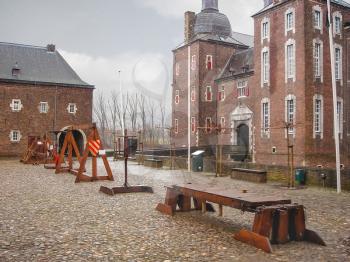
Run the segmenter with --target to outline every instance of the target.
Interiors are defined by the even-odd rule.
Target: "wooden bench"
[[[307,241],[322,245],[325,245],[324,241],[315,232],[306,229],[304,208],[302,205],[292,204],[291,200],[275,196],[265,196],[244,190],[240,191],[192,184],[185,184],[183,185],[175,185],[167,188],[166,192],[165,203],[159,203],[156,209],[161,212],[168,215],[174,215],[176,211],[186,212],[194,210],[202,210],[202,214],[207,211],[208,203],[206,202],[214,203],[219,205],[219,216],[223,216],[223,206],[226,206],[248,212],[255,213],[254,223],[251,231],[247,230],[242,230],[238,233],[234,235],[235,239],[256,247],[270,253],[272,250],[271,243],[283,244],[293,240],[300,241]],[[192,208],[192,199],[194,206]]]
[[[162,160],[152,159],[146,159],[144,162],[144,166],[154,168],[162,168],[163,166],[163,162]]]
[[[262,170],[257,170],[238,168],[233,168],[231,174],[231,178],[234,179],[252,182],[259,183],[266,183],[267,181],[267,172]]]

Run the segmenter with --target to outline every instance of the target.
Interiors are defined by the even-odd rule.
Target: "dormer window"
[[[12,76],[17,77],[18,77],[18,76],[20,73],[20,69],[17,62],[16,62],[12,69]]]

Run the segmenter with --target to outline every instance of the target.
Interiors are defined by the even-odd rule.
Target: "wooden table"
[[[324,241],[313,231],[306,229],[304,208],[302,205],[292,204],[292,200],[275,195],[263,195],[245,190],[235,190],[196,184],[184,184],[180,185],[174,185],[167,188],[166,192],[165,203],[159,203],[156,209],[161,212],[168,215],[174,215],[176,211],[187,212],[194,210],[200,210],[204,213],[207,211],[215,211],[211,203],[219,204],[219,216],[223,216],[223,206],[225,206],[249,212],[255,213],[254,223],[251,231],[242,229],[238,234],[235,234],[235,239],[251,245],[270,253],[272,250],[271,243],[283,244],[294,240],[299,241],[306,240],[321,245],[325,245]]]

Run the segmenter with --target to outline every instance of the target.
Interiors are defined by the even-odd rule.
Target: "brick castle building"
[[[88,124],[92,122],[92,115],[93,93],[94,87],[82,81],[79,77],[67,63],[55,48],[54,44],[46,47],[39,47],[6,43],[0,43],[0,152],[0,156],[17,156],[22,154],[27,147],[29,136],[41,136],[50,131],[55,130],[65,130],[69,125],[76,124]],[[80,148],[83,149],[86,136],[83,131],[77,131],[74,135]]]
[[[174,50],[173,97],[173,121],[174,133],[172,138],[176,147],[187,147],[188,132],[191,133],[191,147],[198,147],[218,144],[225,145],[242,145],[248,148],[252,162],[265,165],[287,165],[287,136],[293,144],[295,152],[295,164],[301,167],[332,166],[335,161],[333,126],[333,111],[330,52],[328,31],[327,6],[325,0],[265,0],[263,9],[253,15],[255,35],[251,36],[232,32],[230,23],[227,17],[219,12],[218,0],[203,0],[203,9],[198,15],[191,12],[185,12],[185,42]],[[350,73],[349,69],[350,55],[348,54],[350,30],[350,5],[343,1],[334,1],[331,5],[333,26],[332,30],[335,44],[335,72],[337,87],[338,103],[337,107],[341,146],[341,160],[345,167],[349,165],[350,154],[349,89]],[[190,130],[188,130],[188,98],[190,94]],[[291,128],[285,129],[286,122],[292,124]],[[212,127],[221,127],[220,131]]]

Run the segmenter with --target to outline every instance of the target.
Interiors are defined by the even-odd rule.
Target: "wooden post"
[[[220,204],[219,207],[219,216],[222,217],[223,215],[223,205]]]
[[[201,203],[202,207],[202,212],[203,214],[206,213],[207,209],[206,211],[206,201],[202,201]]]

